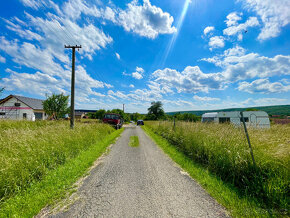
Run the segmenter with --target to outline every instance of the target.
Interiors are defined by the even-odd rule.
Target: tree
[[[152,102],[151,101],[151,105],[148,109],[148,113],[146,117],[146,119],[155,120],[161,119],[164,118],[165,114],[163,108],[162,102],[160,101],[154,102],[156,101]]]
[[[69,113],[69,109],[68,104],[69,96],[65,96],[64,94],[52,94],[52,96],[47,96],[47,99],[43,102],[43,106],[45,113],[46,113],[54,119],[57,119],[62,118],[67,114]]]
[[[129,115],[123,112],[123,110],[119,109],[113,109],[110,111],[107,112],[110,113],[114,113],[118,114],[123,118],[125,122],[129,122],[130,120],[130,119]]]
[[[4,90],[6,88],[2,87],[2,89],[0,86],[0,96],[1,94]],[[1,78],[0,77],[0,79],[1,79]]]
[[[106,113],[106,110],[102,109],[97,110],[96,112],[92,113],[88,113],[89,117],[89,118],[94,119],[102,119],[103,118],[105,113]]]

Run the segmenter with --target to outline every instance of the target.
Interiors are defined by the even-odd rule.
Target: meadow
[[[289,213],[289,180],[290,140],[289,136],[290,130],[290,125],[272,125],[270,129],[248,129],[256,163],[254,167],[250,154],[249,148],[242,128],[235,127],[229,124],[210,124],[183,122],[177,122],[175,128],[173,128],[173,123],[168,121],[147,121],[144,126],[165,139],[172,145],[184,154],[188,158],[197,163],[203,166],[204,170],[208,171],[216,176],[226,183],[235,187],[241,197],[245,197],[255,201],[260,207],[277,214],[285,214]]]
[[[36,183],[40,181],[50,172],[65,164],[76,157],[81,153],[89,149],[99,143],[99,149],[103,152],[106,145],[101,145],[104,139],[116,131],[110,126],[94,122],[85,123],[81,122],[76,123],[75,130],[70,130],[68,121],[39,121],[35,122],[25,121],[8,121],[0,120],[0,196],[0,205],[8,199],[24,191]]]

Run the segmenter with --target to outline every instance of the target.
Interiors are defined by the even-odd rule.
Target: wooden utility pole
[[[243,112],[240,112],[240,113],[242,120],[246,136],[250,150],[251,155],[254,166],[256,167],[256,165],[253,152],[251,145],[250,140],[247,129],[245,122],[244,115],[243,117]]]
[[[72,130],[74,127],[75,109],[74,111],[75,89],[75,51],[76,47],[77,49],[81,48],[81,44],[80,46],[74,45],[76,46],[69,46],[71,45],[66,46],[65,44],[65,48],[71,48],[72,50],[72,71],[71,88],[71,103],[70,122],[70,126]]]

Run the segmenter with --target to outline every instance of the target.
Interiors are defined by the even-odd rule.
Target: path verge
[[[64,198],[69,192],[71,193],[75,191],[71,186],[82,176],[84,175],[97,158],[101,156],[105,152],[107,147],[114,142],[117,137],[121,134],[124,129],[120,129],[107,136],[103,139],[94,145],[90,146],[89,149],[82,152],[79,155],[72,159],[68,160],[65,164],[60,166],[54,170],[50,171],[41,181],[33,184],[27,189],[11,198],[1,205],[0,213],[0,217],[32,217],[37,214],[42,208],[48,205],[53,205],[62,198]]]
[[[262,208],[253,200],[245,197],[238,194],[238,190],[230,184],[226,183],[216,176],[212,174],[207,170],[199,164],[185,156],[182,152],[178,151],[176,147],[170,144],[167,140],[156,134],[146,126],[141,127],[165,153],[192,177],[196,181],[214,198],[230,212],[232,217],[273,217],[272,211],[267,210]],[[273,216],[282,216],[282,214],[276,214]]]

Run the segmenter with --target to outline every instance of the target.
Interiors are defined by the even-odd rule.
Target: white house
[[[4,119],[23,120],[32,120],[30,121],[39,120],[43,120],[47,119],[47,115],[45,113],[43,109],[43,100],[25,97],[21,96],[13,95],[9,95],[9,96],[5,98],[0,100],[0,119]]]
[[[202,115],[202,122],[209,122],[222,123],[229,122],[237,125],[241,125],[242,119],[239,111],[230,111],[228,112],[218,112],[206,113]],[[244,111],[243,114],[245,121],[247,126],[263,128],[270,128],[270,121],[267,113],[263,111]]]

